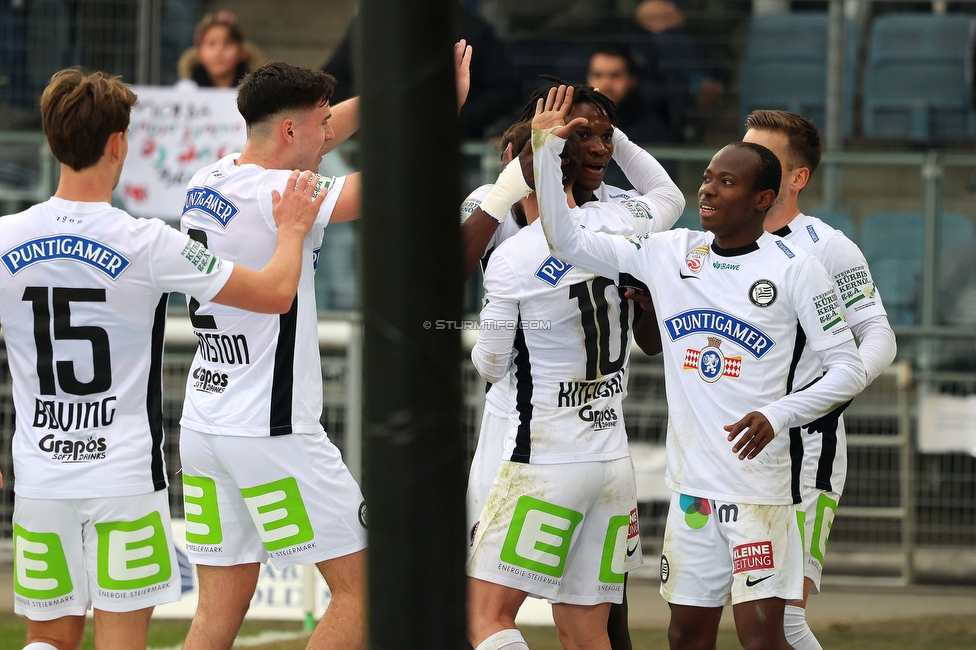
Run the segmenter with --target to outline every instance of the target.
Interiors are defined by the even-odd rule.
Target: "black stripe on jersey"
[[[790,428],[791,483],[794,504],[801,503],[800,488],[800,480],[802,472],[803,446],[799,428]],[[798,321],[793,353],[787,380],[786,393],[791,394],[793,387],[796,370],[806,343],[807,338],[804,331]]]
[[[617,284],[620,287],[632,287],[650,294],[649,289],[646,284],[631,275],[627,273],[620,273]]]
[[[793,232],[788,225],[784,225],[784,226],[771,234],[782,238],[787,236]]]
[[[279,331],[276,344],[271,392],[270,415],[270,436],[287,435],[293,433],[292,420],[292,411],[294,384],[294,365],[297,329],[298,299],[297,294],[289,311],[279,316]]]
[[[532,398],[533,394],[533,387],[529,354],[519,316],[514,342],[516,353],[514,361],[515,367],[516,393],[516,408],[519,418],[515,446],[511,458],[511,462],[529,463],[531,447],[531,423],[533,412]]]
[[[791,491],[794,504],[799,504],[802,500],[800,485],[803,456],[803,443],[801,435],[801,429],[797,427],[789,429],[790,441],[791,479]]]
[[[163,294],[155,310],[151,338],[150,366],[148,375],[147,396],[146,401],[147,415],[151,436],[151,474],[154,491],[164,490],[167,486],[163,448],[164,441],[162,403],[162,362],[165,332],[165,326],[169,294]]]
[[[833,492],[832,487],[831,478],[833,471],[833,466],[836,455],[837,447],[837,433],[835,427],[832,431],[822,432],[822,446],[820,458],[819,457],[815,484],[818,489]]]

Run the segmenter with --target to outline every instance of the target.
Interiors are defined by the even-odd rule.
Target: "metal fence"
[[[901,583],[914,582],[918,573],[927,581],[971,581],[976,576],[969,555],[976,540],[976,459],[966,454],[923,454],[915,446],[915,404],[919,383],[906,362],[893,366],[854,402],[848,411],[849,479],[831,534],[831,558],[826,570],[850,575],[883,574]],[[359,395],[349,378],[357,375],[359,351],[346,321],[323,323],[321,329],[324,409],[322,423],[356,473],[360,451],[357,445]],[[186,376],[195,347],[185,322],[173,318],[164,360],[164,409],[167,467],[171,482],[170,499],[173,516],[182,516],[182,496],[179,478],[178,431]],[[663,446],[668,418],[663,367],[660,360],[634,352],[629,391],[624,410],[630,441]],[[10,538],[13,502],[10,448],[15,423],[5,349],[0,352],[0,467],[6,482],[0,493],[0,538]],[[472,456],[480,427],[485,385],[469,362],[462,364],[464,404],[462,427]],[[641,503],[641,521],[647,555],[651,557],[662,541],[667,502]],[[976,373],[941,373],[928,378],[930,389],[966,394],[976,394]],[[959,566],[946,568],[946,557],[953,557]]]

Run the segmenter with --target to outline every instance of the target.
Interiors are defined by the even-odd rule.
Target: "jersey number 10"
[[[616,285],[609,278],[597,277],[589,281],[577,283],[569,287],[570,298],[577,300],[584,334],[584,345],[586,360],[586,381],[592,381],[601,376],[611,375],[622,368],[627,350],[630,324],[629,301],[624,298],[624,289],[616,287],[619,297],[618,302],[620,310],[619,323],[619,334],[620,342],[618,359],[610,360],[610,346],[611,326],[609,316],[609,306],[606,296],[606,288]]]

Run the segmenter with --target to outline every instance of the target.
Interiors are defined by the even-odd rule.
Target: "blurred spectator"
[[[635,9],[635,20],[651,37],[644,42],[652,49],[659,68],[668,80],[669,85],[675,90],[696,97],[699,106],[708,107],[715,105],[724,92],[724,86],[711,63],[694,40],[683,31],[686,19],[683,11],[672,0],[643,0]]]
[[[521,102],[519,83],[515,80],[504,48],[494,34],[491,26],[464,7],[456,38],[464,38],[473,49],[470,71],[471,87],[466,101],[460,113],[460,120],[463,136],[470,138],[479,138],[500,133],[509,124],[512,112]],[[350,25],[343,40],[336,49],[331,59],[323,68],[337,79],[337,85],[331,101],[336,104],[356,94],[353,82],[352,43],[353,35],[359,33],[359,16]]]
[[[234,88],[238,85],[246,73],[261,66],[266,60],[263,54],[252,44],[245,41],[235,15],[228,11],[220,11],[205,16],[198,25],[194,34],[194,46],[183,53],[177,65],[181,85],[185,83],[194,83],[200,87]]]
[[[627,46],[612,44],[599,47],[592,54],[589,61],[586,84],[596,88],[615,103],[617,110],[617,126],[623,130],[631,140],[639,144],[669,142],[676,142],[676,134],[672,131],[668,105],[665,97],[646,97],[642,91],[641,72]]]

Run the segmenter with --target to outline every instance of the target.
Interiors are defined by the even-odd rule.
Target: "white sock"
[[[804,608],[788,605],[785,607],[784,620],[784,628],[786,639],[791,646],[796,650],[824,650],[809,627],[806,620],[806,613]]]
[[[529,649],[518,629],[506,629],[492,635],[483,641],[475,650],[529,650]]]
[[[50,644],[42,642],[33,642],[26,645],[23,650],[58,650],[56,647]]]

